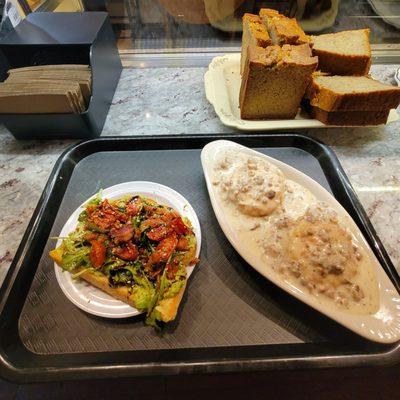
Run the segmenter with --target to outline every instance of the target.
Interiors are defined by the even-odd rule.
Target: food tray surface
[[[393,362],[397,357],[397,346],[384,346],[363,340],[280,290],[252,269],[236,252],[224,236],[216,220],[209,200],[200,162],[200,150],[208,142],[222,136],[202,136],[195,137],[121,138],[98,139],[78,145],[62,156],[54,171],[2,289],[3,297],[0,319],[0,351],[16,367],[17,373],[2,365],[3,375],[12,379],[27,380],[99,376],[97,369],[101,370],[100,376],[112,376],[203,371],[228,371],[242,369],[258,369],[314,363],[319,366]],[[119,183],[133,180],[147,180],[167,185],[182,194],[194,208],[200,220],[203,240],[199,264],[190,278],[176,321],[168,325],[162,335],[144,324],[142,316],[117,320],[104,319],[87,314],[76,307],[63,295],[55,277],[53,263],[47,255],[55,242],[48,238],[58,235],[69,216],[83,201],[99,190]],[[357,200],[333,153],[321,144],[300,135],[223,136],[256,149],[300,169],[332,192],[356,220],[371,243],[375,240],[377,256],[397,284],[397,275]],[[120,369],[107,370],[107,366],[116,366]],[[331,355],[336,361],[328,361]],[[45,366],[54,369],[44,371]]]

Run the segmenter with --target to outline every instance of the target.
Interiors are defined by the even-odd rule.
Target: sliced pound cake
[[[260,10],[259,14],[262,21],[265,25],[272,40],[272,44],[277,45],[292,44],[294,45],[311,43],[311,38],[305,34],[295,18],[289,18],[272,9],[265,8]]]
[[[308,44],[296,46],[289,45],[279,46],[270,46],[265,48],[249,45],[247,49],[247,58],[242,79],[239,102],[240,106],[241,118],[246,119],[289,119],[295,117],[306,88],[310,81],[311,77],[317,66],[318,62],[317,57],[312,57],[311,50]]]
[[[241,66],[240,70],[242,75],[244,67],[246,62],[247,52],[247,48],[249,44],[262,47],[266,47],[272,44],[271,39],[266,28],[258,15],[245,13],[242,20],[243,24],[242,44],[241,61]]]
[[[319,69],[324,72],[328,72],[334,75],[366,75],[369,71],[371,63],[371,52],[369,39],[370,29],[362,29],[360,30],[352,30],[329,34],[325,34],[312,37],[313,45],[313,54],[319,58]]]
[[[400,88],[384,84],[367,76],[322,76],[316,73],[306,91],[305,97],[308,104],[309,110],[312,116],[322,122],[329,125],[377,125],[386,123],[391,108],[397,108],[400,102]]]
[[[311,106],[317,107],[326,111],[347,111],[351,110],[362,111],[377,111],[397,108],[400,102],[400,88],[382,83],[368,76],[326,76],[314,74],[311,82],[306,91],[306,96],[310,101]]]

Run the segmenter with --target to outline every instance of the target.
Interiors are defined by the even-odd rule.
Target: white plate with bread
[[[369,28],[308,37],[302,30],[295,19],[290,19],[270,9],[260,9],[260,15],[245,14],[243,18],[242,54],[233,53],[213,58],[204,77],[206,97],[213,106],[223,124],[243,130],[264,130],[318,128],[332,126],[373,126],[391,123],[399,119],[396,109],[400,102],[400,88],[384,84],[372,78],[369,74],[371,63],[371,53],[369,39]]]

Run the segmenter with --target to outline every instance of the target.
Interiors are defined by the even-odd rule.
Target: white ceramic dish
[[[81,309],[91,314],[103,317],[112,318],[122,318],[135,316],[141,314],[141,312],[125,303],[116,299],[105,293],[81,279],[73,279],[70,273],[64,271],[54,263],[56,278],[62,291],[71,302]],[[191,221],[197,241],[196,257],[199,256],[201,244],[201,234],[200,225],[195,211],[186,199],[176,191],[166,186],[157,183],[142,181],[136,181],[123,183],[104,189],[101,194],[103,198],[113,199],[121,197],[127,194],[137,194],[146,196],[153,199],[162,204],[170,206],[177,210],[183,217],[187,217]],[[76,228],[79,215],[83,210],[85,203],[97,195],[94,195],[74,211],[64,226],[59,237],[65,237]],[[188,279],[194,269],[193,265],[187,267]],[[57,246],[61,245],[62,239],[58,239]]]
[[[241,81],[240,70],[240,56],[239,52],[216,57],[210,63],[209,68],[204,77],[205,89],[207,99],[214,107],[216,113],[223,124],[232,127],[242,130],[251,131],[287,130],[294,129],[329,128],[335,127],[326,125],[319,121],[310,117],[305,111],[300,110],[295,119],[289,120],[244,120],[240,118],[239,101],[239,94]],[[398,113],[394,109],[390,111],[387,123],[388,124],[399,119]]]
[[[230,141],[220,140],[207,144],[202,151],[201,158],[204,173],[212,205],[219,223],[224,233],[232,245],[247,262],[261,274],[288,293],[356,333],[370,340],[383,343],[391,343],[400,340],[400,296],[367,243],[360,230],[347,212],[333,196],[323,187],[308,176],[284,163],[260,153]],[[226,217],[215,189],[211,182],[212,172],[219,153],[232,148],[237,152],[263,157],[280,168],[287,178],[305,186],[319,200],[327,203],[336,210],[340,218],[346,223],[346,227],[355,235],[361,246],[365,249],[366,253],[373,261],[380,294],[380,309],[374,314],[360,315],[350,314],[338,308],[332,304],[328,306],[313,295],[300,286],[296,286],[283,279],[282,275],[272,269],[266,269],[259,254],[255,254],[247,251],[238,238],[238,236]]]

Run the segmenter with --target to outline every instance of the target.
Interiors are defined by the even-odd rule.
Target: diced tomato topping
[[[126,207],[126,213],[130,216],[132,217],[138,215],[140,213],[141,209],[141,207],[137,204],[128,204]]]
[[[151,240],[156,241],[160,241],[170,234],[170,230],[167,226],[163,225],[161,225],[155,228],[151,228],[147,233],[147,237]]]
[[[163,261],[167,261],[176,247],[178,242],[176,235],[171,235],[160,242],[156,248],[156,252],[160,254],[162,262]]]
[[[158,207],[151,205],[145,205],[144,207],[146,214],[150,217],[157,212]]]
[[[173,278],[174,280],[175,275],[179,268],[179,262],[173,262],[166,265],[167,274],[167,278],[172,280]]]
[[[103,234],[99,234],[97,240],[101,243],[103,243],[108,240],[108,239],[107,235]]]
[[[127,218],[123,213],[121,213],[117,207],[110,204],[106,198],[105,200],[101,202],[99,206],[96,207],[96,209],[89,213],[88,220],[91,222],[102,231],[104,232],[113,227],[114,224],[118,221],[122,222],[126,222]]]
[[[151,279],[158,284],[165,265],[167,277],[172,280],[179,268],[180,262],[180,257],[171,258],[174,250],[185,251],[189,250],[189,241],[184,235],[191,233],[191,229],[187,227],[178,212],[168,207],[159,205],[148,200],[143,200],[138,196],[134,196],[126,204],[125,208],[122,212],[116,205],[112,204],[106,199],[98,205],[89,205],[86,209],[88,216],[86,226],[90,231],[86,233],[85,238],[91,245],[89,257],[94,268],[100,268],[105,262],[107,254],[106,242],[113,254],[123,260],[128,261],[134,261],[139,258],[140,262],[146,266],[146,272]],[[143,246],[141,239],[144,233],[151,241],[158,242],[154,251],[150,254],[147,245]],[[132,218],[140,214],[143,220],[139,228],[131,222]]]
[[[188,233],[189,230],[180,217],[177,217],[175,213],[171,212],[159,216],[155,216],[144,221],[141,225],[142,231],[151,228],[147,233],[148,239],[156,241],[160,241],[168,236],[170,236],[172,232],[174,232],[179,235]]]
[[[95,232],[87,232],[85,235],[85,240],[88,240],[86,241],[91,242],[95,240],[101,243],[104,243],[107,239],[107,235]]]
[[[89,241],[89,242],[97,239],[98,235],[98,233],[91,232],[87,232],[85,235],[85,240]]]
[[[132,225],[128,224],[119,228],[115,228],[110,231],[110,235],[113,239],[115,243],[126,242],[132,239],[132,238],[134,234],[134,228]]]
[[[187,238],[183,236],[181,237],[180,237],[177,244],[176,249],[180,251],[184,251],[188,250],[189,246],[189,242]]]
[[[154,217],[156,218],[150,218],[143,221],[140,226],[141,230],[143,231],[149,228],[155,228],[160,226],[161,225],[165,225],[165,221],[163,219]]]
[[[139,255],[139,252],[137,248],[133,243],[129,242],[125,245],[121,247],[117,247],[113,249],[113,253],[118,257],[126,261],[132,261],[136,260]]]
[[[154,264],[167,261],[175,249],[177,245],[178,241],[176,234],[174,234],[162,240],[157,246],[154,253],[151,254],[147,267],[151,267]]]
[[[160,241],[170,235],[171,231],[170,227],[169,227],[165,221],[161,218],[153,217],[155,218],[150,218],[144,221],[141,225],[142,232],[146,230],[147,237],[151,240],[156,241]]]
[[[188,228],[180,217],[175,217],[170,223],[171,228],[179,235],[180,234],[184,234],[188,233],[189,229]]]
[[[90,260],[94,268],[98,269],[99,268],[103,265],[106,257],[106,248],[102,242],[98,240],[92,240],[91,243],[92,247],[89,256]]]
[[[142,232],[141,231],[138,227],[134,227],[133,240],[136,241],[140,241]]]
[[[136,196],[130,200],[126,206],[126,213],[131,217],[133,217],[139,214],[140,214],[141,211],[143,207],[143,203],[140,197]]]

